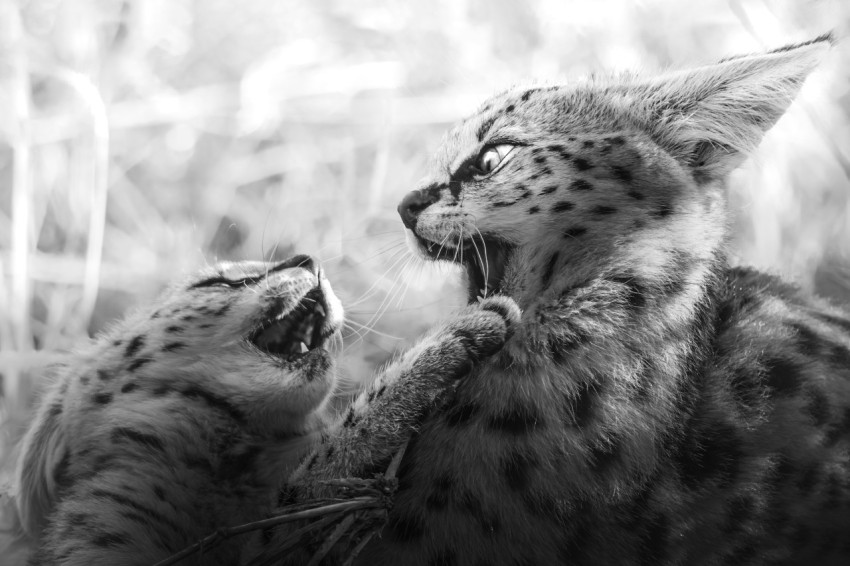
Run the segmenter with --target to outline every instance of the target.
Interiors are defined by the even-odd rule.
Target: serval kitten
[[[850,553],[850,314],[773,276],[728,265],[724,249],[727,236],[726,178],[789,106],[806,77],[828,51],[832,39],[826,36],[804,43],[655,77],[628,76],[545,87],[512,89],[489,100],[447,135],[435,158],[430,175],[398,207],[416,253],[430,259],[461,262],[469,278],[469,299],[497,294],[513,297],[524,312],[521,322],[501,353],[477,368],[422,425],[401,466],[399,491],[383,537],[369,546],[363,564],[471,564],[504,565],[561,564],[849,564]]]
[[[435,329],[389,366],[352,403],[343,416],[332,410],[329,400],[336,386],[335,364],[328,347],[338,335],[344,312],[319,264],[302,254],[282,262],[221,263],[174,285],[159,298],[73,354],[59,367],[25,438],[18,473],[16,498],[24,529],[38,543],[30,564],[66,566],[115,565],[151,566],[224,527],[265,519],[277,501],[280,484],[319,438],[325,446],[341,445],[339,452],[362,466],[393,456],[437,397],[462,379],[476,363],[498,350],[520,315],[510,298],[491,298],[471,306]],[[249,537],[244,535],[181,560],[180,564],[227,565],[241,563]]]

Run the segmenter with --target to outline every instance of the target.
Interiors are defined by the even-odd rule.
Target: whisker
[[[405,250],[400,250],[395,252],[390,258],[391,264],[388,269],[384,271],[362,295],[348,304],[351,306],[355,306],[362,303],[375,294],[379,285],[388,279],[387,274],[394,270],[398,265],[404,261],[406,257]]]
[[[489,287],[489,259],[487,253],[486,246],[486,242],[483,236],[476,226],[475,229],[481,241],[482,247],[484,254],[484,268],[485,290],[485,298],[490,290]]]
[[[373,328],[370,328],[360,323],[353,320],[347,320],[345,324],[347,326],[350,324],[355,325],[366,332],[394,340],[402,340],[405,338],[378,331]],[[355,330],[353,327],[351,330]]]
[[[470,239],[474,249],[479,262],[479,266],[484,270],[484,285],[482,293],[485,298],[486,298],[488,292],[487,283],[487,271],[485,265],[486,259],[482,258],[481,253],[476,242],[474,235]],[[482,242],[483,245],[483,239]],[[486,252],[485,255],[486,258]]]

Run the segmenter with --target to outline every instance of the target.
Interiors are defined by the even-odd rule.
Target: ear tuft
[[[724,176],[741,162],[747,153],[756,147],[764,135],[786,111],[806,78],[825,56],[834,42],[832,34],[826,34],[810,41],[778,48],[762,54],[736,56],[712,65],[666,74],[630,89],[629,97],[637,103],[638,118],[645,122],[652,136],[675,157],[691,166],[704,178],[716,178]]]

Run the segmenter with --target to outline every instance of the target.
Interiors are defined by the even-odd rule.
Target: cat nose
[[[415,228],[419,214],[429,206],[439,200],[440,196],[439,188],[433,187],[426,188],[412,191],[405,196],[398,207],[399,214],[405,227],[412,230]]]
[[[268,273],[299,267],[307,270],[313,274],[318,276],[319,267],[319,263],[311,256],[304,254],[300,254],[283,261],[272,268]]]

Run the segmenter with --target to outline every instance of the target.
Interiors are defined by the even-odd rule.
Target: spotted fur
[[[476,363],[503,346],[510,322],[519,320],[519,311],[511,301],[494,299],[473,307],[462,317],[470,339],[459,342],[456,322],[439,328],[379,376],[341,417],[329,408],[328,398],[336,383],[332,359],[324,345],[335,337],[342,320],[342,309],[317,263],[305,255],[277,264],[250,262],[219,265],[169,289],[157,303],[131,316],[67,360],[45,396],[22,447],[16,500],[25,531],[39,542],[31,564],[74,566],[102,564],[151,566],[221,528],[265,518],[277,502],[279,485],[316,441],[369,463],[398,448],[443,389],[452,385]],[[279,356],[256,336],[279,320],[295,320],[300,309],[316,309],[320,303],[323,315],[307,353]],[[245,537],[236,537],[208,552],[185,559],[181,564],[237,564],[244,551]]]
[[[524,318],[500,354],[475,369],[440,410],[427,417],[401,465],[399,491],[386,529],[363,553],[363,564],[620,564],[850,564],[850,313],[767,274],[727,264],[725,179],[787,108],[802,83],[831,45],[829,36],[802,44],[656,77],[627,76],[562,85],[512,89],[488,101],[447,136],[422,187],[404,199],[399,209],[418,255],[466,265],[471,297],[496,292],[516,299]],[[491,150],[503,157],[493,169],[484,158]]]

